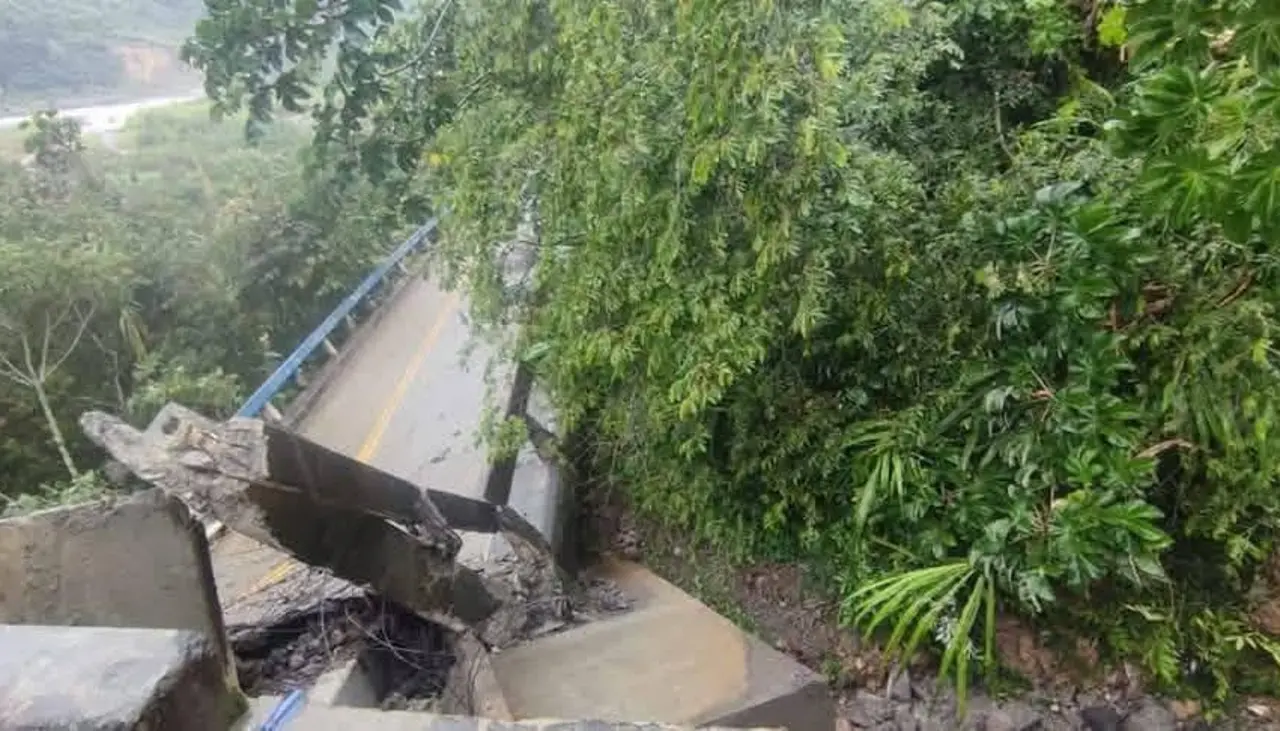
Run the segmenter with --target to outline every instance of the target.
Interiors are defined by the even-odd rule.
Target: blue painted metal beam
[[[294,350],[255,391],[240,408],[236,415],[244,417],[255,417],[264,409],[272,398],[293,378],[304,363],[353,309],[383,281],[391,269],[430,238],[437,228],[438,222],[436,218],[432,218],[399,246],[362,281]]]

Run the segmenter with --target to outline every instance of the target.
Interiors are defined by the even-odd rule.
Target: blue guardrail
[[[279,391],[293,378],[304,363],[353,309],[383,281],[392,268],[431,237],[438,224],[437,218],[432,218],[415,232],[380,263],[294,350],[254,392],[235,414],[244,417],[256,417]]]

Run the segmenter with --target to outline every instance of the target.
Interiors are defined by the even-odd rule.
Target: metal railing
[[[317,326],[249,397],[237,412],[237,416],[254,417],[262,413],[278,421],[282,416],[270,401],[299,374],[301,368],[315,351],[322,346],[330,358],[339,352],[330,337],[334,330],[349,317],[358,305],[386,279],[388,274],[409,255],[435,234],[438,224],[437,218],[433,218],[418,229],[389,255]]]

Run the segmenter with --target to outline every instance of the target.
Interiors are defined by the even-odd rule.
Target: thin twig
[[[54,328],[58,327],[65,318],[67,310],[65,308],[55,323],[51,326],[49,321],[48,312],[43,313],[44,325],[40,356],[40,367],[39,380],[44,381],[46,377],[45,367],[48,362],[48,357],[51,335]]]
[[[90,307],[89,311],[81,316],[81,321],[74,336],[60,358],[42,375],[51,374],[59,368],[76,349],[93,316],[94,308]],[[75,308],[79,313],[79,307]],[[44,365],[42,362],[42,370]]]
[[[1016,157],[1008,146],[1004,137],[1000,108],[999,90],[993,91],[994,107],[994,119],[996,130],[996,138],[1002,150],[1011,161]]]
[[[1161,454],[1166,451],[1175,448],[1193,449],[1195,445],[1180,438],[1172,438],[1157,443],[1143,450],[1136,455],[1137,458],[1146,459],[1152,458]]]
[[[116,392],[117,403],[117,407],[120,411],[124,411],[128,400],[124,392],[123,386],[120,379],[120,361],[119,354],[114,350],[107,347],[98,336],[96,333],[90,332],[89,335],[91,339],[102,353],[111,360],[112,379],[114,388]]]
[[[44,316],[45,322],[45,328],[41,350],[41,381],[47,374],[43,371],[48,361],[48,355],[53,332],[60,328],[73,310],[78,312],[78,307],[76,303],[70,303],[67,307],[63,308],[57,319],[51,325],[49,322],[47,311]]]
[[[1253,272],[1247,272],[1232,290],[1222,299],[1218,303],[1218,307],[1225,307],[1231,304],[1245,294],[1253,283],[1254,276]]]
[[[490,72],[486,71],[475,80],[468,85],[470,87],[456,105],[458,109],[463,109],[469,100],[484,87],[482,83],[492,76]]]
[[[436,39],[441,29],[445,15],[452,4],[452,0],[444,0],[431,33],[423,49],[409,60],[398,66],[380,73],[378,78],[388,78],[424,60],[433,48]]]
[[[2,354],[0,354],[0,374],[14,382],[27,387],[33,387],[35,384],[15,364]]]
[[[40,375],[33,364],[30,343],[27,333],[24,331],[19,334],[19,340],[22,347],[24,364],[26,365],[28,377],[32,380],[32,384],[41,381]]]

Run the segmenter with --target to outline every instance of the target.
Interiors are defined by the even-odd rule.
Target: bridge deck
[[[294,428],[313,441],[421,485],[482,500],[488,458],[476,439],[486,395],[485,371],[493,350],[472,338],[460,297],[425,277],[412,277],[387,305],[387,310],[362,334],[359,349],[344,355],[338,369]],[[214,565],[220,596],[232,625],[272,611],[271,590],[286,580],[302,580],[298,573],[299,564],[280,553],[238,536],[224,536],[213,545]],[[488,537],[464,536],[464,556],[484,551]]]

